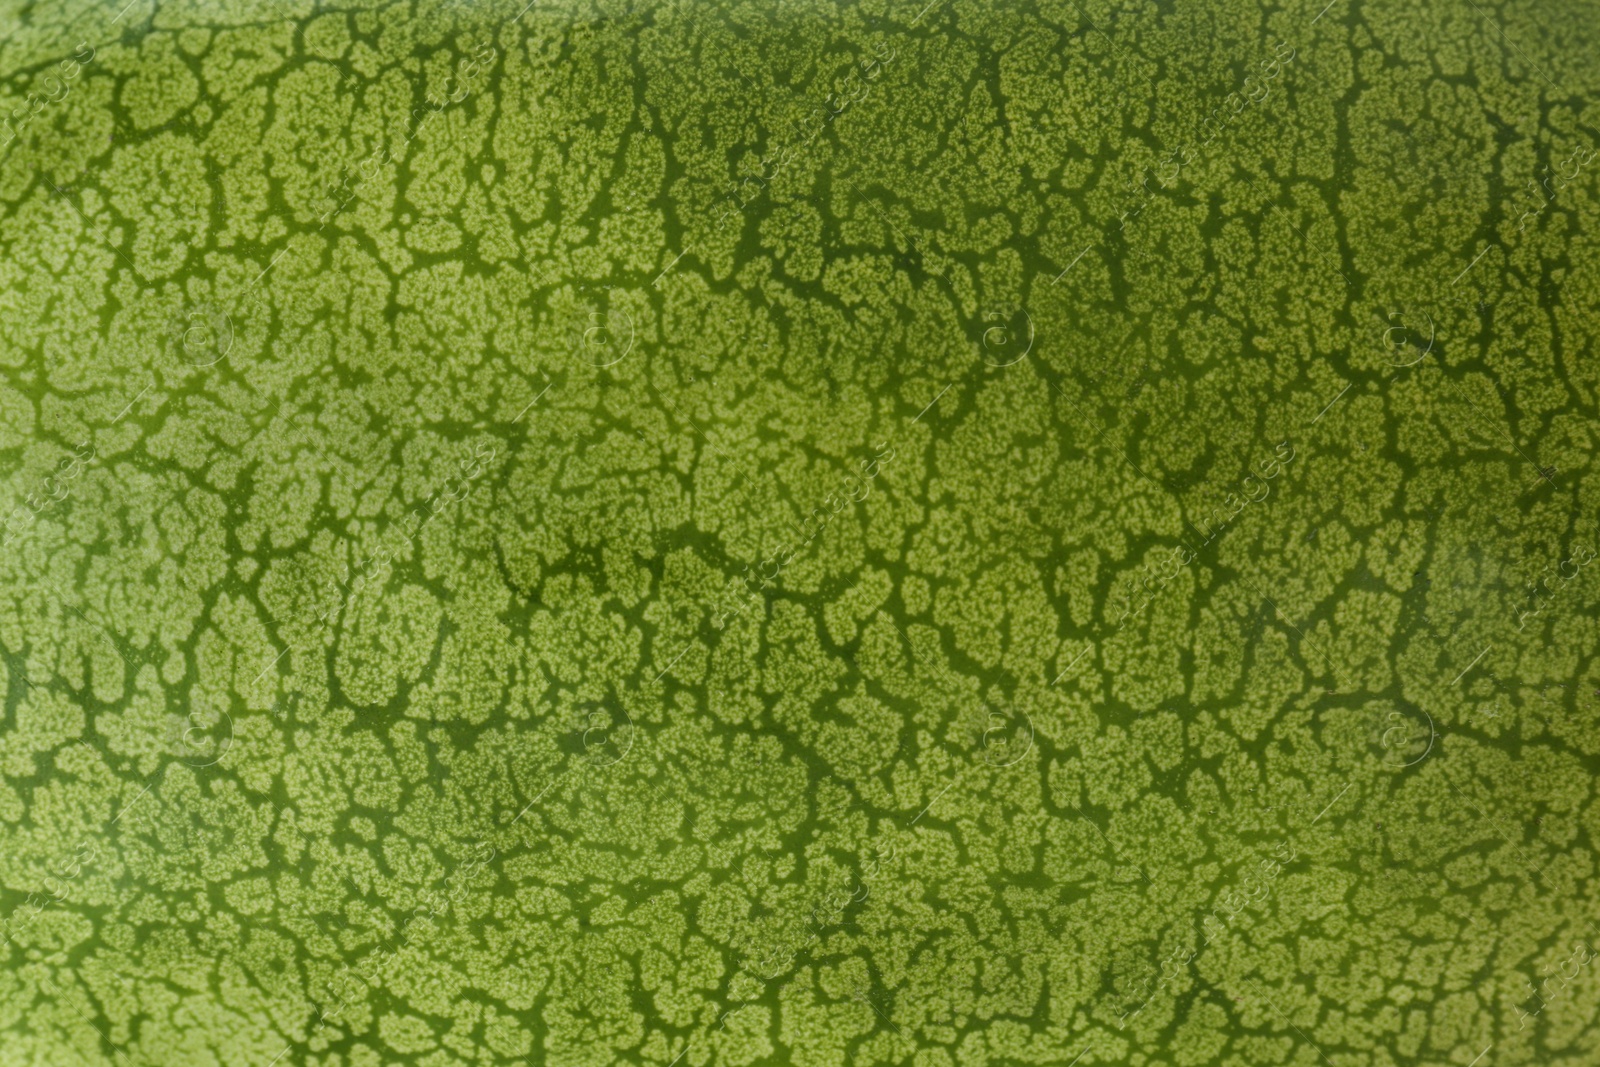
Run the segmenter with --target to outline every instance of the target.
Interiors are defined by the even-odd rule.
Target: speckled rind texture
[[[332,1067],[534,1065],[1582,1067],[1600,1062],[1596,831],[1600,496],[1595,478],[1600,10],[1577,0],[1134,4],[984,1],[340,4],[292,0],[6,3],[0,27],[0,1067]]]

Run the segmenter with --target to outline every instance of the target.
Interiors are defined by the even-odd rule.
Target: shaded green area
[[[0,452],[9,517],[0,520],[0,1064],[1314,1064],[1591,1064],[1597,1057],[1593,781],[1597,756],[1595,411],[1595,14],[1582,6],[1161,4],[651,5],[153,5],[0,10]]]

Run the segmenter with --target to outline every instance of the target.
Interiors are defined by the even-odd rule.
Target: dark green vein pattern
[[[863,3],[187,0],[4,4],[0,30],[0,1067],[380,1067],[384,1065],[1444,1065],[1600,1064],[1595,772],[1600,771],[1600,484],[1595,473],[1600,287],[1600,14],[1577,0],[1288,3],[926,0]]]

